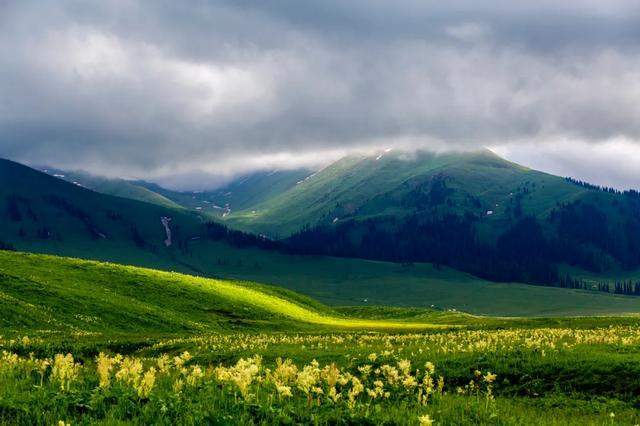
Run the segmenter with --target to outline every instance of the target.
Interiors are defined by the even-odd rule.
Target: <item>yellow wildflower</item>
[[[341,397],[342,396],[341,393],[338,393],[335,387],[331,387],[329,390],[328,395],[331,400],[335,403],[337,403]]]
[[[193,366],[191,371],[189,375],[187,376],[186,380],[187,384],[191,386],[195,386],[198,381],[204,376],[204,374],[200,366],[196,365],[194,366]]]
[[[174,393],[178,394],[179,393],[181,392],[184,387],[184,383],[182,379],[177,379],[173,384],[172,388]]]
[[[403,360],[398,361],[398,367],[401,372],[405,375],[409,374],[409,373],[411,366],[411,362],[408,360],[405,359]]]
[[[101,352],[96,359],[96,367],[99,378],[99,387],[104,389],[109,387],[110,383],[110,378],[113,367],[119,361],[119,357],[110,357]]]
[[[52,370],[52,378],[60,382],[61,390],[69,389],[71,382],[77,377],[80,366],[74,363],[73,357],[69,352],[67,355],[57,354],[54,358],[54,364]]]
[[[487,372],[487,373],[483,378],[485,382],[490,383],[494,382],[497,377],[497,375],[490,373],[492,372]]]
[[[144,374],[140,383],[136,386],[136,390],[140,398],[147,398],[150,394],[154,386],[156,377],[156,370],[154,367],[150,367]]]
[[[278,393],[281,397],[291,397],[292,395],[291,388],[290,386],[282,385],[276,383],[276,389]]]
[[[419,424],[421,426],[431,426],[433,423],[434,422],[428,414],[424,414],[426,415],[421,416],[418,418]]]
[[[433,374],[435,370],[435,367],[433,363],[428,361],[425,365],[425,368],[428,374]]]

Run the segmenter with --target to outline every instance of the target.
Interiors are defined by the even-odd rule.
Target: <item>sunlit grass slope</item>
[[[353,319],[343,316],[316,302],[288,291],[250,283],[210,279],[135,267],[42,255],[6,252],[0,252],[0,327],[7,329],[47,330],[69,332],[100,332],[173,333],[196,332],[235,328],[267,328],[271,330],[315,327],[416,329],[430,327],[425,323]]]
[[[445,267],[435,267],[430,264],[417,264],[406,266],[394,263],[318,256],[285,256],[277,253],[258,250],[225,249],[217,243],[199,242],[205,246],[195,251],[189,261],[205,274],[231,280],[243,280],[275,285],[303,294],[331,306],[359,305],[364,306],[380,305],[400,307],[434,308],[440,310],[455,310],[478,315],[503,316],[523,316],[527,317],[548,316],[621,315],[640,312],[640,298],[592,291],[535,286],[515,283],[497,283],[485,280]],[[205,253],[223,253],[223,262],[219,262]]]

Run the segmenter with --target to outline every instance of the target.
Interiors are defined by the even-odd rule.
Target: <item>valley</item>
[[[636,366],[640,339],[640,299],[634,292],[636,280],[633,213],[637,207],[635,193],[620,193],[525,169],[487,153],[403,158],[389,152],[372,158],[349,157],[318,171],[267,172],[241,178],[218,190],[194,193],[170,191],[148,183],[106,179],[60,171],[53,176],[10,161],[0,161],[0,207],[4,217],[0,237],[0,424],[257,424],[307,423],[398,424],[523,424],[576,425],[638,422]],[[608,243],[622,228],[627,234],[623,251]],[[560,241],[566,257],[549,248]],[[488,278],[505,269],[499,280]]]
[[[146,199],[157,209],[168,208],[191,223],[173,222],[179,233],[175,237],[183,252],[193,240],[202,237],[202,224],[212,221],[274,241],[288,253],[346,257],[401,263],[429,263],[451,267],[492,281],[557,285],[569,270],[576,272],[571,279],[599,275],[612,284],[627,271],[640,269],[640,249],[636,242],[640,232],[640,197],[633,191],[619,192],[531,170],[504,160],[486,150],[477,152],[438,154],[418,151],[414,153],[388,151],[381,157],[352,155],[314,172],[301,170],[260,172],[241,177],[214,191],[180,193],[147,183],[93,177],[78,181],[84,174],[59,171],[55,174],[83,186],[106,189],[107,194],[131,194],[131,186],[145,191],[145,197],[131,196],[137,200]],[[20,191],[5,191],[6,209],[28,218],[28,210],[20,214]],[[155,246],[143,247],[147,240],[158,242],[156,235],[145,236],[139,231],[147,224],[129,228],[138,233],[137,244],[146,251],[158,252]],[[6,240],[26,249],[42,240],[7,234]],[[25,234],[46,234],[47,229],[27,230],[23,224],[16,230]],[[72,200],[83,188],[74,184],[69,196]],[[38,178],[46,188],[49,181],[41,173]]]

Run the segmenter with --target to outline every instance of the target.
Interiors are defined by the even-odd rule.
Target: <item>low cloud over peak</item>
[[[552,167],[556,153],[562,152],[567,174],[574,174],[583,162],[572,162],[587,146],[608,152],[602,159],[628,153],[640,145],[640,6],[634,1],[531,2],[527,6],[505,1],[402,2],[364,1],[248,1],[144,2],[132,0],[95,2],[10,0],[0,5],[0,155],[21,161],[84,169],[108,175],[145,177],[200,172],[227,174],[259,167],[308,165],[325,161],[350,151],[388,146],[477,148],[489,145],[515,159],[535,150],[542,168]],[[586,175],[625,186],[637,185],[632,166],[601,176],[608,164],[594,161],[598,174]]]

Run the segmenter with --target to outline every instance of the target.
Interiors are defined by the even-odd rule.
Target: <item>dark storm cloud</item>
[[[380,1],[296,0],[153,2],[119,0],[97,1],[0,1],[0,156],[65,167],[77,167],[118,176],[188,175],[195,171],[226,173],[268,165],[291,165],[315,163],[352,150],[383,147],[452,147],[509,146],[509,150],[557,141],[571,152],[583,144],[609,146],[613,138],[635,147],[640,137],[640,8],[636,1],[541,1],[524,3],[508,1]]]

